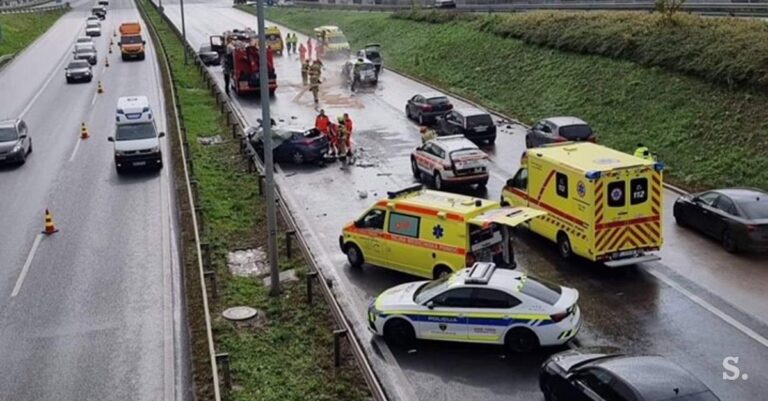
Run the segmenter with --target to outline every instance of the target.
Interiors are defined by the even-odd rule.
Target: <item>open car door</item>
[[[537,217],[547,214],[546,212],[526,207],[502,207],[484,213],[469,220],[469,222],[484,227],[486,227],[494,223],[512,227],[514,227],[531,219]]]

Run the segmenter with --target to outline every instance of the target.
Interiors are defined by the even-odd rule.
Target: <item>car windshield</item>
[[[117,141],[130,140],[135,140],[155,138],[156,134],[155,128],[152,123],[139,123],[141,124],[118,125],[117,128],[115,138]]]
[[[126,36],[121,38],[121,43],[124,44],[137,44],[142,42],[142,38],[140,36],[136,35],[137,36]]]
[[[520,282],[518,290],[522,293],[550,305],[555,305],[560,298],[562,290],[560,286],[529,276],[525,275],[518,278]]]
[[[378,51],[374,51],[368,50],[366,53],[367,58],[373,61],[380,60],[381,58],[381,56],[379,52]]]
[[[334,35],[328,37],[328,42],[334,44],[342,44],[347,42],[346,38],[344,36],[340,35]]]
[[[593,134],[592,130],[589,126],[584,124],[578,125],[571,125],[560,127],[559,131],[559,135],[567,139],[578,140],[584,140],[589,138]]]
[[[373,64],[365,63],[364,63],[361,68],[361,70],[365,71],[366,70],[370,71],[375,70],[375,66]]]
[[[89,64],[85,61],[74,61],[70,63],[69,63],[67,67],[69,69],[77,69],[88,68]]]
[[[739,206],[744,213],[747,218],[753,220],[764,219],[768,219],[768,195],[758,195],[754,198],[749,200],[739,200]]]
[[[82,54],[88,53],[92,53],[94,52],[93,48],[85,46],[78,46],[78,47],[76,50],[77,53]]]
[[[427,99],[427,103],[433,106],[440,106],[449,104],[450,102],[447,97],[434,97]]]
[[[450,279],[454,275],[446,275],[434,281],[430,281],[424,284],[414,292],[414,302],[418,304],[422,304],[433,298],[446,290],[450,283]]]
[[[280,40],[280,36],[275,34],[268,34],[270,35],[266,35],[266,40],[271,41],[278,41]]]
[[[15,129],[11,127],[0,127],[0,142],[13,141],[17,140],[18,138],[17,133]]]
[[[475,115],[467,117],[467,124],[468,128],[479,126],[492,126],[494,125],[490,115],[486,114],[480,115]]]

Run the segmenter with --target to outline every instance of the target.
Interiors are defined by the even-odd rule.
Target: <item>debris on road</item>
[[[362,190],[358,190],[357,192],[358,194],[358,198],[361,199],[365,199],[369,196],[368,195],[367,191]]]

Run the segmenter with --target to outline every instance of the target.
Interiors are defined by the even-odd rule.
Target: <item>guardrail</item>
[[[170,66],[170,61],[164,46],[155,28],[150,22],[139,0],[135,0],[137,7],[149,30],[156,48],[160,49],[159,59],[163,63],[166,74],[165,81],[169,83],[176,129],[179,140],[181,156],[183,166],[189,211],[191,215],[196,257],[197,261],[203,306],[209,358],[211,367],[212,387],[214,395],[214,401],[221,401],[221,391],[219,385],[218,366],[212,331],[211,318],[206,285],[204,260],[208,259],[203,252],[200,236],[202,216],[197,216],[198,209],[195,205],[198,200],[197,192],[193,190],[193,182],[190,177],[193,170],[192,160],[188,157],[189,149],[185,128],[183,122],[179,117],[181,110],[180,102],[175,87],[176,80]]]
[[[466,1],[458,0],[456,9],[440,9],[441,11],[454,12],[518,12],[536,10],[568,10],[579,11],[602,10],[627,11],[655,11],[656,7],[653,1],[633,2],[618,2],[614,0],[604,2],[600,1],[586,2],[558,2],[503,0],[492,0]],[[738,2],[700,3],[695,2],[682,4],[681,11],[709,15],[758,16],[768,16],[768,3],[748,2],[742,3]],[[412,3],[378,4],[346,4],[297,1],[295,5],[302,8],[368,11],[388,11],[407,10],[413,8]],[[421,4],[417,3],[416,7],[427,8],[433,8],[428,4]]]
[[[34,4],[18,8],[12,8],[6,9],[0,8],[0,14],[20,14],[35,13],[39,13],[58,10],[70,9],[70,3],[69,2],[53,6],[41,7],[34,7]],[[42,2],[41,4],[46,2]]]
[[[310,270],[308,275],[309,279],[316,278],[324,298],[329,304],[333,318],[340,329],[334,331],[336,341],[339,334],[346,338],[352,355],[357,363],[375,401],[388,401],[388,398],[375,373],[364,351],[359,339],[355,334],[349,319],[345,316],[340,304],[331,289],[331,285],[324,275],[318,264],[296,222],[293,217],[290,209],[280,192],[280,188],[276,185],[276,199],[280,213],[293,235],[302,254],[308,263]],[[203,63],[189,43],[184,42],[185,50],[190,59],[195,63],[216,100],[222,114],[226,115],[226,121],[231,131],[232,137],[239,140],[242,156],[247,160],[250,172],[259,174],[259,184],[263,185],[265,168],[247,137],[245,131],[250,126],[241,111],[229,101],[227,96],[220,90],[213,75]],[[165,14],[161,12],[162,17],[170,26],[179,39],[183,39],[182,33]],[[150,1],[151,6],[160,11],[155,3]],[[218,382],[215,387],[218,391]],[[185,163],[191,163],[190,159]]]

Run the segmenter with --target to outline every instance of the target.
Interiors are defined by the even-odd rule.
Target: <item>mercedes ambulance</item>
[[[152,111],[146,96],[130,96],[118,98],[116,114],[116,126],[114,136],[110,136],[108,140],[114,143],[114,153],[116,169],[119,174],[129,168],[150,168],[161,169],[163,165],[160,138],[166,135],[162,132],[158,133],[155,124]]]
[[[547,215],[532,220],[527,224],[532,231],[556,243],[561,257],[568,258],[574,254],[610,267],[617,267],[656,260],[660,257],[647,253],[659,250],[662,244],[662,178],[663,164],[637,157],[589,142],[574,143],[566,142],[527,150],[523,156],[520,168],[514,177],[508,181],[502,192],[502,200],[519,207],[529,207],[548,212]]]
[[[533,218],[547,213],[526,207],[503,207],[499,202],[450,193],[423,189],[420,185],[394,192],[389,192],[387,199],[379,200],[356,220],[345,226],[339,240],[341,249],[347,256],[350,266],[359,267],[365,262],[379,266],[426,278],[438,278],[472,265],[477,261],[492,262],[501,267],[515,268],[509,227],[514,227]]]

